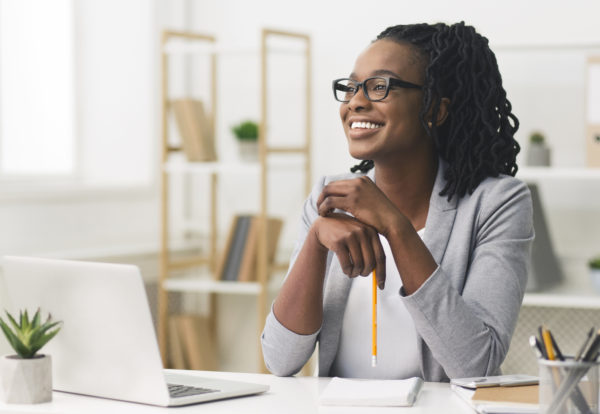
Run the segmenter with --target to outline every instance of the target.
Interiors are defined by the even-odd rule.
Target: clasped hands
[[[359,275],[368,276],[375,268],[380,290],[384,288],[386,277],[386,257],[379,238],[379,234],[387,236],[392,228],[406,218],[368,176],[364,176],[354,179],[335,181],[325,186],[317,201],[318,212],[320,216],[314,223],[311,230],[322,247],[335,253],[345,274],[352,278]],[[337,209],[350,214],[333,212]]]

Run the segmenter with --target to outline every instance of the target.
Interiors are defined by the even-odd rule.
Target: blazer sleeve
[[[508,350],[524,294],[530,258],[531,244],[534,238],[532,205],[529,190],[525,184],[513,178],[496,180],[475,205],[478,210],[474,225],[455,222],[453,233],[458,225],[472,226],[470,243],[465,237],[462,248],[468,256],[465,275],[451,274],[453,267],[451,263],[442,262],[426,282],[410,296],[404,296],[403,300],[412,316],[418,332],[427,345],[434,358],[443,368],[449,378],[480,376],[497,374]]]
[[[320,330],[312,334],[306,335],[298,334],[288,329],[278,321],[272,309],[267,317],[261,337],[261,342],[264,361],[268,370],[275,375],[282,376],[288,376],[296,374],[310,358],[314,350]],[[299,227],[299,235],[291,257],[288,273],[293,266],[298,255],[303,245],[311,225],[318,216],[318,212],[316,208],[316,201],[324,186],[325,178],[322,178],[314,187],[310,195],[304,204]],[[330,259],[328,255],[327,267],[329,267]]]

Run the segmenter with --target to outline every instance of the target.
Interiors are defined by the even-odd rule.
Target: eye
[[[387,83],[385,79],[379,78],[373,78],[368,81],[368,90],[372,95],[373,96],[381,97],[385,95],[387,88]]]

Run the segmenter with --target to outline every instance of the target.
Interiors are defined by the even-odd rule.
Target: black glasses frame
[[[353,95],[354,97],[362,87],[365,97],[372,102],[377,102],[381,101],[387,97],[391,88],[395,87],[411,89],[423,89],[423,86],[391,77],[376,76],[368,78],[361,82],[357,82],[349,78],[340,78],[332,81],[332,86],[334,97],[338,102],[347,103],[351,100],[346,100],[338,99],[336,92],[338,90],[343,91],[337,88],[338,83],[345,80],[355,82],[355,87],[356,89]],[[371,99],[366,88],[364,88],[364,84],[373,79],[383,79],[386,83],[386,90],[383,97],[375,99]]]

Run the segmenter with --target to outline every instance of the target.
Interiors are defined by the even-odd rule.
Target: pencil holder
[[[599,362],[580,362],[569,359],[562,361],[554,361],[539,359],[539,394],[540,414],[598,414],[599,376]]]

